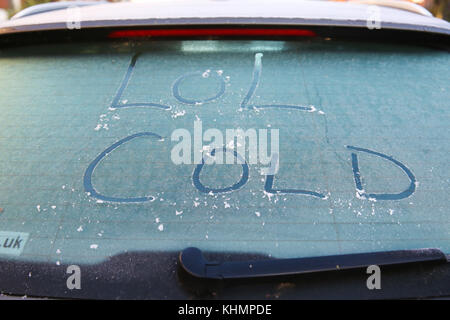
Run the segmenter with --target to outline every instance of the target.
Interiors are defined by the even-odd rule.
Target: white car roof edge
[[[224,25],[229,26],[241,26],[245,25],[250,26],[258,26],[265,25],[269,26],[304,27],[310,26],[339,27],[367,28],[367,22],[363,20],[345,21],[328,19],[314,20],[308,19],[258,18],[200,18],[159,19],[157,20],[110,20],[88,21],[82,23],[81,26],[84,29],[123,27],[146,27],[183,26],[187,27],[192,26]],[[446,35],[450,35],[450,29],[442,28],[431,26],[385,22],[380,25],[380,29],[393,30],[398,30],[424,32]],[[38,31],[67,30],[66,23],[47,23],[49,24],[31,25],[24,25],[13,27],[0,28],[0,34],[8,34]],[[72,30],[73,33],[79,30]]]
[[[92,1],[88,0],[71,0],[67,1],[44,3],[31,6],[20,11],[13,16],[11,20],[17,19],[32,15],[37,14],[58,10],[70,8],[76,6],[80,7],[85,6],[97,5],[108,2],[105,0],[96,0]],[[414,3],[404,0],[346,0],[352,3],[373,5],[377,6],[394,8],[407,11],[426,16],[433,16],[427,9]]]
[[[44,3],[31,6],[20,11],[14,15],[11,19],[12,20],[18,19],[29,16],[43,13],[53,11],[65,9],[73,7],[79,7],[86,6],[97,5],[107,2],[102,0],[100,1],[90,1],[83,0],[79,1],[70,1],[56,2]]]
[[[410,1],[396,0],[347,0],[354,3],[356,3],[372,5],[390,7],[395,8],[412,12],[425,16],[427,16],[432,17],[433,15],[425,8],[415,3],[409,2]]]
[[[291,0],[278,0],[275,5],[269,0],[232,0],[222,1],[200,0],[192,0],[188,2],[181,0],[154,0],[146,3],[131,3],[127,2],[113,3],[103,3],[93,6],[79,7],[75,13],[68,11],[70,8],[42,13],[8,21],[0,24],[0,33],[10,33],[43,30],[65,29],[71,16],[79,16],[81,28],[108,27],[186,25],[208,25],[212,24],[231,25],[237,24],[260,25],[297,25],[367,27],[371,19],[376,19],[380,24],[381,28],[410,30],[450,34],[450,23],[440,19],[393,8],[346,2],[338,2]]]

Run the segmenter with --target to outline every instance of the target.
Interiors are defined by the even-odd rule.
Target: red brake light
[[[240,28],[228,28],[226,29],[148,29],[126,30],[121,30],[113,31],[108,34],[108,38],[129,38],[152,37],[190,37],[213,36],[231,37],[240,36],[246,37],[255,36],[265,36],[298,37],[314,37],[318,35],[313,31],[305,29],[261,29],[263,28],[256,29],[248,28],[250,29]]]

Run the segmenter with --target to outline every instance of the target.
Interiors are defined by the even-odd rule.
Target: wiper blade
[[[205,279],[230,279],[268,277],[304,274],[337,270],[344,270],[365,268],[371,265],[383,266],[407,264],[425,262],[447,263],[448,259],[446,255],[438,249],[425,249],[390,251],[351,254],[327,256],[287,259],[278,259],[247,261],[221,262],[215,262],[207,261],[204,257],[202,251],[197,248],[190,247],[179,253],[179,261],[182,268],[189,274],[195,277]]]

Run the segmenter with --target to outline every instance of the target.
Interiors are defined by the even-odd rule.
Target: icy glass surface
[[[302,42],[264,41],[157,41],[135,44],[68,45],[7,49],[0,52],[0,258],[63,263],[95,263],[122,252],[180,250],[193,245],[203,250],[253,252],[279,257],[299,257],[386,250],[437,247],[450,254],[449,186],[450,59],[448,53],[426,48],[324,41]],[[265,175],[261,164],[174,164],[170,155],[177,143],[170,138],[175,129],[187,129],[194,137],[194,124],[200,121],[203,132],[214,127],[225,135],[226,129],[279,129],[279,169],[274,176]],[[7,244],[18,237],[24,240],[14,247]]]

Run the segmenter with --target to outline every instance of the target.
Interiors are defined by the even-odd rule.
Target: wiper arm
[[[424,249],[391,251],[351,254],[327,256],[289,259],[279,259],[248,261],[222,262],[211,262],[206,260],[201,251],[197,248],[190,247],[179,253],[179,263],[186,272],[195,277],[205,279],[228,279],[251,278],[281,276],[311,273],[338,270],[344,270],[365,268],[371,265],[383,266],[407,264],[425,262],[447,263],[448,259],[446,255],[438,249]]]

